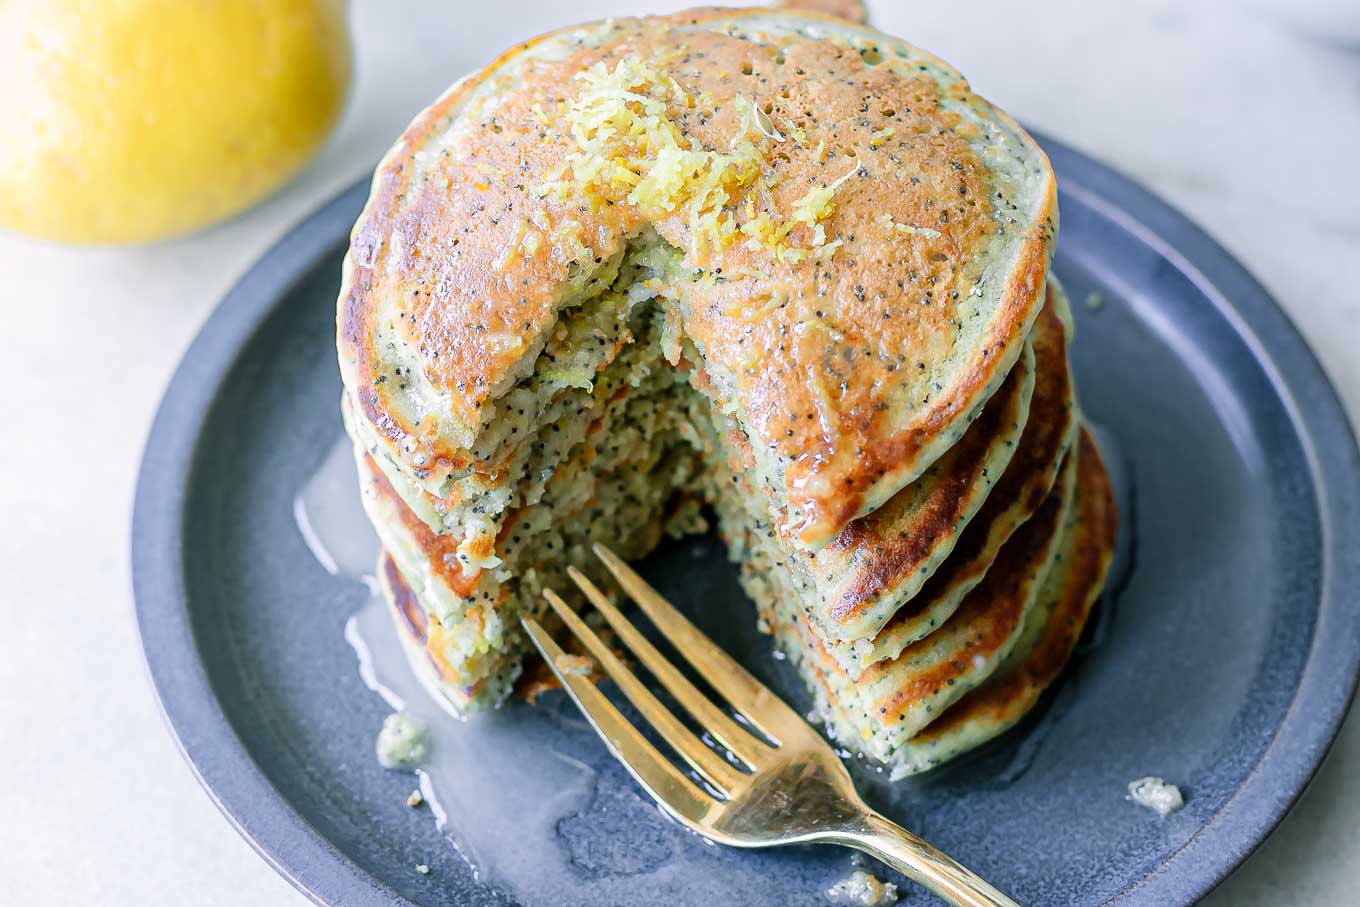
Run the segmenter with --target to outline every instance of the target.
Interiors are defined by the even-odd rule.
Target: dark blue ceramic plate
[[[1131,566],[1101,610],[1099,631],[1037,717],[971,759],[908,783],[895,800],[904,822],[1029,904],[1189,904],[1249,856],[1300,795],[1330,745],[1352,696],[1360,660],[1360,458],[1336,397],[1302,339],[1258,284],[1197,227],[1127,180],[1054,142],[1045,142],[1060,178],[1062,222],[1057,269],[1071,291],[1079,327],[1073,354],[1084,408],[1124,456],[1123,528]],[[165,397],[148,442],[136,500],[133,551],[137,611],[147,660],[166,713],[184,751],[220,808],[275,868],[319,903],[487,905],[507,899],[482,887],[425,815],[401,804],[411,779],[382,771],[372,757],[372,735],[386,709],[361,683],[341,628],[363,593],[317,567],[294,526],[291,499],[340,434],[333,315],[341,255],[367,185],[346,192],[286,237],[231,292],[192,346]],[[749,904],[814,904],[846,863],[840,850],[807,847],[765,852],[721,851],[720,865],[759,866],[769,881]],[[644,570],[683,604],[704,597],[714,633],[741,652],[729,626],[752,617],[727,568],[711,561],[700,588],[677,581],[697,561],[663,550]],[[652,842],[680,834],[653,811],[636,804],[611,814],[591,871],[610,873],[609,841]],[[1189,798],[1184,810],[1163,821],[1123,800],[1127,782],[1152,773],[1180,783]],[[616,794],[630,785],[595,742],[586,753]],[[666,903],[689,903],[696,896],[682,884],[659,892]],[[748,656],[762,673],[769,662],[758,650]]]

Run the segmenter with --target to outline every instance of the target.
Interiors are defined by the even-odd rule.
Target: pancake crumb
[[[429,734],[427,725],[423,720],[402,710],[385,717],[375,745],[378,761],[385,769],[412,769],[424,762],[429,753]]]
[[[873,875],[863,870],[856,869],[848,877],[832,886],[827,893],[830,898],[873,907],[883,907],[896,903],[898,899],[897,888],[895,884],[883,882]]]
[[[420,806],[425,802],[423,796],[419,790],[414,790],[405,800],[407,807],[416,808]]]
[[[564,676],[589,676],[596,666],[593,660],[585,656],[568,654],[560,654],[554,660],[554,664],[557,670]]]
[[[1168,783],[1159,777],[1149,776],[1130,782],[1128,786],[1128,799],[1163,816],[1179,810],[1185,805],[1181,791],[1176,785]]]

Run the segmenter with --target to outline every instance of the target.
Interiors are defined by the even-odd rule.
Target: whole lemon
[[[294,175],[319,147],[339,115],[349,85],[351,63],[343,0],[0,0],[0,228],[66,243],[132,243],[163,239],[223,219],[253,204]]]

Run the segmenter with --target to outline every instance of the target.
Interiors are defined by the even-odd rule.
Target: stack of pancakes
[[[385,548],[380,574],[413,657],[458,707],[498,703],[509,693],[527,648],[517,618],[542,612],[542,589],[563,588],[568,565],[599,577],[593,541],[638,558],[668,533],[702,531],[713,512],[762,624],[797,662],[836,738],[906,774],[932,766],[1014,725],[1067,660],[1101,586],[1113,546],[1115,514],[1099,453],[1081,426],[1066,351],[1072,336],[1065,298],[1048,268],[1058,226],[1053,173],[1035,142],[938,58],[867,28],[813,14],[708,9],[661,18],[609,21],[558,31],[518,47],[462,81],[418,117],[380,166],[346,259],[338,318],[345,419],[360,464],[365,504]]]

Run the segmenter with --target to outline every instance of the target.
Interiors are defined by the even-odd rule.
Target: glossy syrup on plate
[[[361,507],[351,447],[342,439],[294,499],[297,528],[325,570],[366,586],[368,599],[345,623],[345,637],[354,652],[362,681],[394,711],[404,711],[424,721],[429,730],[429,755],[412,777],[431,818],[483,883],[526,905],[573,903],[640,903],[647,893],[684,892],[688,898],[710,897],[719,902],[736,902],[769,886],[768,876],[740,852],[713,845],[666,817],[619,767],[569,700],[558,691],[543,694],[534,706],[515,699],[501,708],[464,716],[424,682],[408,662],[386,602],[373,575],[379,545]],[[807,893],[817,899],[852,867],[851,854],[838,848],[789,848],[789,855],[819,877]],[[649,812],[649,835],[619,834]],[[759,637],[769,668],[783,667],[768,655],[768,637]]]

